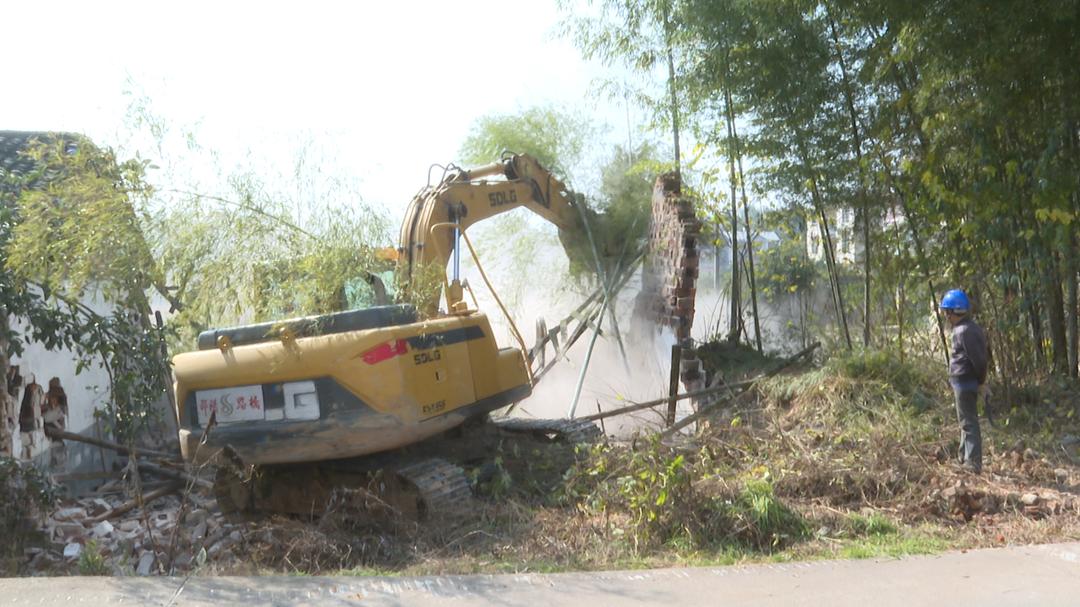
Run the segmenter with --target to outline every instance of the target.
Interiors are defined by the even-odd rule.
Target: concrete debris
[[[42,527],[44,542],[24,549],[28,576],[49,576],[85,573],[81,570],[91,558],[108,563],[115,575],[168,575],[185,574],[196,568],[196,555],[205,550],[206,560],[229,555],[233,546],[249,537],[259,537],[249,533],[248,523],[232,524],[224,520],[210,491],[200,484],[184,498],[183,490],[160,497],[141,508],[134,508],[108,520],[95,521],[94,517],[116,511],[131,500],[132,491],[124,492],[116,480],[103,486],[93,494],[63,504],[47,516]],[[144,488],[155,481],[151,478],[144,478]]]
[[[141,555],[135,571],[136,575],[145,576],[150,574],[152,566],[155,560],[156,556],[153,552],[147,551]]]
[[[93,526],[91,531],[95,537],[105,537],[111,534],[115,529],[113,525],[107,521],[103,521]]]
[[[1021,496],[1020,501],[1021,504],[1026,507],[1029,506],[1037,506],[1041,502],[1041,498],[1036,494],[1029,493]]]

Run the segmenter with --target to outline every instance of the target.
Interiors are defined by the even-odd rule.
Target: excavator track
[[[353,473],[313,466],[286,469],[258,468],[242,471],[227,466],[217,469],[214,491],[219,507],[226,518],[235,522],[259,520],[269,514],[305,516],[322,516],[336,489],[362,488],[370,492],[407,518],[419,519],[430,513],[454,510],[473,496],[470,483],[462,468],[442,458],[431,458],[411,463],[394,471],[394,479],[388,481],[383,471]]]
[[[423,501],[423,506],[428,512],[441,511],[455,508],[459,505],[467,502],[473,495],[469,481],[462,468],[442,458],[432,458],[398,469],[396,473],[417,489]]]
[[[555,443],[566,443],[571,444],[599,442],[603,437],[601,429],[592,421],[577,419],[543,419],[509,418],[495,421],[496,425],[503,431],[528,434],[535,439],[544,440]]]
[[[215,494],[222,513],[231,520],[258,520],[270,514],[316,517],[323,515],[336,489],[362,489],[407,518],[419,520],[430,514],[452,511],[466,503],[473,495],[471,483],[462,468],[441,455],[454,452],[448,446],[465,444],[480,445],[499,436],[519,436],[538,443],[559,444],[596,443],[604,438],[600,428],[593,422],[575,419],[538,419],[510,418],[492,422],[495,426],[480,424],[471,437],[433,446],[428,454],[390,455],[376,468],[344,462],[280,467],[267,466],[249,467],[230,465],[219,467],[215,481]],[[480,452],[463,451],[450,457],[456,460],[476,462],[475,454]]]

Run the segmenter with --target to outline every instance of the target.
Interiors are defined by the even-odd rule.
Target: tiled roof
[[[20,152],[25,150],[30,142],[37,140],[45,142],[53,141],[58,137],[74,142],[76,136],[69,133],[60,133],[25,131],[10,131],[0,130],[0,201],[9,202],[10,197],[17,196],[23,186],[12,182],[11,176],[23,175],[35,168],[33,160]],[[41,184],[34,183],[29,186],[34,187]]]

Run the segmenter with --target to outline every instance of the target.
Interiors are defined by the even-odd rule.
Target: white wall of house
[[[9,387],[15,400],[19,420],[12,436],[11,453],[0,453],[0,456],[11,456],[45,466],[61,479],[83,476],[108,470],[116,456],[113,452],[74,441],[55,441],[47,437],[44,430],[46,424],[89,437],[110,439],[106,432],[107,422],[98,423],[94,410],[104,410],[110,396],[110,379],[102,364],[91,364],[78,374],[76,353],[66,349],[50,351],[38,343],[28,342],[21,356],[13,356],[9,362],[12,372],[17,367],[18,380],[12,381],[14,374],[9,370]],[[100,315],[111,314],[111,307],[102,303],[98,298],[90,297],[84,303]],[[26,320],[13,316],[10,320],[12,328],[28,333]],[[68,488],[78,493],[81,486],[75,485]]]

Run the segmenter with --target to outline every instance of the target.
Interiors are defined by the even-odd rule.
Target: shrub
[[[834,358],[830,361],[838,373],[851,379],[860,380],[875,380],[891,386],[897,393],[906,397],[911,397],[926,379],[910,361],[902,361],[894,350],[880,350],[878,351],[859,351],[847,356]]]
[[[25,464],[14,458],[0,458],[0,503],[5,505],[0,511],[0,572],[8,575],[17,573],[22,562],[23,549],[29,536],[36,530],[36,519],[55,506],[60,494],[58,488],[52,485],[47,476],[36,468]]]
[[[808,526],[802,517],[790,509],[776,497],[771,483],[766,480],[747,480],[737,499],[730,503],[728,508],[729,516],[735,521],[734,534],[742,543],[759,550],[769,550],[808,534]]]
[[[107,576],[112,574],[112,567],[95,540],[92,540],[85,545],[79,554],[77,561],[79,574],[83,576]]]

